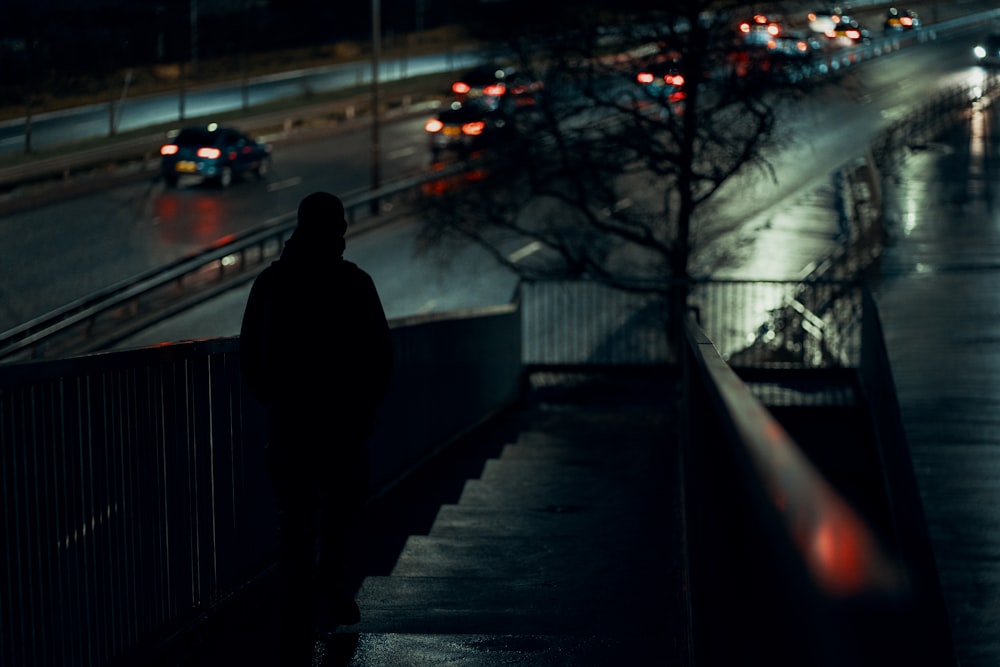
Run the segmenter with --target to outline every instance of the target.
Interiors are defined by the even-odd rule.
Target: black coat
[[[251,289],[241,328],[241,367],[250,391],[271,411],[272,417],[308,432],[309,428],[369,429],[388,386],[393,358],[389,327],[373,279],[359,267],[334,253],[337,249],[321,243],[307,243],[292,236],[279,260],[275,261],[258,276]]]

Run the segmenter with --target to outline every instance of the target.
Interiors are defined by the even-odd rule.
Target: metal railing
[[[169,318],[221,293],[239,287],[256,277],[257,273],[278,256],[296,224],[293,212],[270,224],[234,237],[227,237],[210,247],[166,265],[119,282],[0,334],[0,363],[55,358],[68,355],[88,353],[105,349],[143,329]],[[385,185],[377,190],[345,196],[344,200],[348,221],[348,235],[353,225],[394,218],[389,213],[372,216],[371,209],[376,202],[381,206],[391,203],[403,209],[421,185],[461,172],[469,167],[456,163],[442,170],[410,177]]]
[[[264,462],[265,426],[261,408],[244,388],[239,368],[239,338],[222,338],[0,367],[0,553],[5,566],[0,573],[0,666],[102,667],[127,658],[136,665],[153,647],[184,631],[269,569],[275,558],[276,530],[273,502]],[[391,385],[372,438],[372,487],[386,488],[451,439],[515,400],[521,386],[520,311],[513,304],[447,317],[423,317],[391,322],[395,365]]]
[[[956,665],[945,608],[905,444],[899,427],[892,442],[882,442],[883,429],[873,441],[884,472],[876,477],[877,495],[889,494],[891,521],[879,522],[864,514],[827,478],[805,448],[816,443],[796,442],[726,362],[704,332],[692,322],[687,332],[691,371],[683,417],[690,425],[681,441],[687,517],[687,575],[693,659],[697,665],[732,665],[752,655],[774,666],[872,666],[890,663]],[[847,461],[856,454],[851,449],[872,443],[868,432],[846,432],[855,442],[838,443]],[[820,441],[831,422],[818,420],[814,427]],[[845,413],[838,410],[825,419],[844,419]],[[898,420],[898,414],[880,415],[884,422]]]

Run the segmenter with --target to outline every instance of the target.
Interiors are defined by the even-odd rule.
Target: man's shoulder
[[[342,271],[353,279],[368,281],[372,281],[370,274],[355,263],[348,260],[342,260]]]
[[[260,284],[264,285],[269,284],[275,281],[282,270],[280,260],[275,260],[259,272],[254,281],[255,284]]]

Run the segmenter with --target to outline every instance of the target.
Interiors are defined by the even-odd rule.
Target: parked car
[[[885,33],[902,32],[919,29],[921,26],[920,18],[916,12],[912,10],[890,7],[887,12],[883,28]]]
[[[977,43],[973,50],[976,61],[980,64],[986,66],[993,66],[1000,65],[1000,33],[990,33],[983,40]]]
[[[271,162],[271,149],[269,144],[260,143],[241,130],[212,123],[206,126],[188,127],[181,130],[160,148],[162,177],[168,186],[176,186],[181,176],[194,176],[226,188],[238,178],[251,174],[259,179],[265,177],[269,171]]]
[[[454,100],[425,123],[425,130],[428,135],[433,160],[438,161],[445,154],[450,153],[462,158],[467,158],[477,151],[483,150],[510,137],[513,131],[513,122],[509,114],[505,112],[498,99],[487,97],[478,97],[464,101]]]

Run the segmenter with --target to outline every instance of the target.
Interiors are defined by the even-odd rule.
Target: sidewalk
[[[1000,663],[1000,492],[1000,328],[1000,215],[995,200],[1000,188],[997,149],[997,119],[991,110],[907,159],[895,191],[899,207],[873,288],[882,320],[904,424],[937,561],[957,654],[962,667],[994,667]]]

